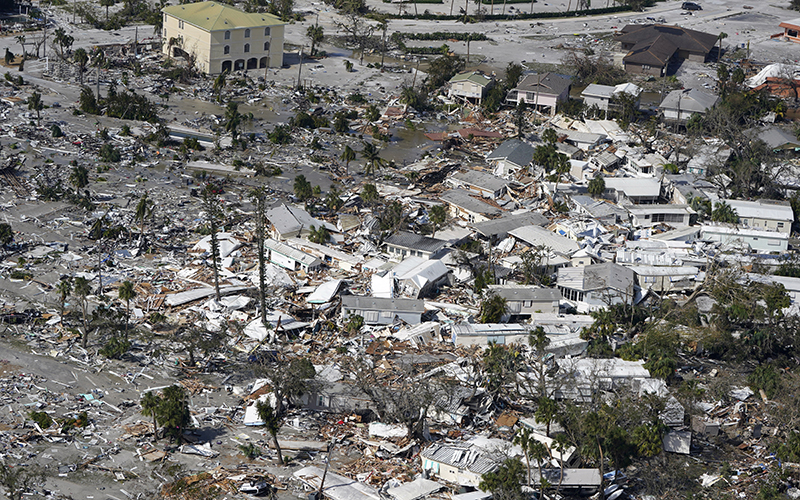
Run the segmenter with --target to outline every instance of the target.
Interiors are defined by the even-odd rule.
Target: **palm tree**
[[[154,204],[148,197],[148,193],[144,192],[137,204],[134,219],[140,222],[140,238],[144,241],[144,228],[146,219],[152,215],[154,210]]]
[[[40,112],[44,107],[43,103],[41,99],[41,94],[37,92],[33,92],[29,98],[27,102],[28,110],[36,112],[37,120],[37,126],[41,126]]]
[[[730,223],[736,224],[739,220],[737,211],[727,203],[723,201],[720,201],[715,204],[711,214],[711,220],[715,222]]]
[[[70,277],[63,277],[59,282],[56,288],[59,294],[60,300],[62,322],[65,311],[66,300],[72,292],[72,281]]]
[[[242,120],[242,116],[238,110],[238,102],[229,102],[226,108],[225,117],[225,130],[231,134],[233,140],[237,139],[239,126]]]
[[[100,2],[99,2],[101,6],[105,7],[106,11],[106,22],[108,22],[109,14],[109,7],[114,5],[116,3],[115,0],[100,0]]]
[[[571,446],[571,444],[567,435],[563,433],[559,433],[561,434],[556,435],[552,444],[551,443],[551,448],[559,453],[560,470],[560,474],[558,487],[556,491],[558,493],[563,482],[565,464],[564,463],[564,455]]]
[[[548,447],[543,443],[532,439],[529,443],[529,451],[530,457],[536,461],[538,465],[540,482],[540,498],[542,498],[546,483],[546,480],[543,474],[543,462],[550,456]]]
[[[434,205],[429,212],[429,218],[433,228],[432,237],[435,237],[435,235],[437,228],[442,226],[446,220],[447,216],[447,212],[443,205]]]
[[[530,485],[531,483],[530,450],[530,443],[535,440],[531,436],[531,430],[524,426],[513,439],[513,443],[520,446],[526,459],[527,473],[527,484]]]
[[[126,313],[125,334],[125,338],[128,339],[128,330],[130,318],[130,301],[135,298],[137,294],[131,282],[126,280],[121,285],[118,291],[118,295],[120,299],[126,301]]]
[[[213,266],[212,268],[214,276],[215,297],[218,302],[221,297],[219,281],[219,248],[218,235],[219,225],[222,220],[224,215],[223,208],[221,201],[214,191],[214,187],[210,182],[204,189],[201,195],[203,209],[205,213],[205,217],[209,225],[209,229],[211,238],[211,250]]]
[[[361,155],[365,162],[364,169],[364,173],[368,175],[372,175],[381,167],[385,164],[385,160],[379,156],[380,149],[371,143],[364,142],[364,146],[361,152]]]
[[[80,85],[83,86],[83,79],[89,59],[88,54],[84,48],[79,48],[74,51],[73,57],[73,61],[78,65],[79,77]]]
[[[352,149],[349,145],[346,145],[344,150],[341,156],[341,160],[345,162],[345,168],[347,173],[349,167],[349,163],[357,159],[357,155],[356,151]]]
[[[603,175],[599,174],[588,182],[588,193],[594,198],[600,197],[605,191],[606,186]]]
[[[722,55],[722,40],[728,37],[728,34],[724,32],[720,32],[718,36],[719,45],[718,54],[718,61],[721,61]]]
[[[145,416],[151,416],[153,420],[154,430],[154,441],[157,441],[158,437],[158,428],[157,421],[158,409],[162,400],[152,391],[149,391],[144,394],[140,404],[142,408],[141,413]]]
[[[266,249],[265,245],[266,239],[265,235],[266,217],[266,199],[267,193],[266,188],[262,186],[252,190],[250,194],[251,199],[255,204],[256,228],[257,254],[259,269],[259,302],[262,325],[267,329],[266,292],[267,294],[266,275]]]
[[[217,101],[221,103],[221,93],[225,86],[228,73],[228,71],[224,71],[217,76],[214,81],[212,90],[214,94],[216,94]]]
[[[75,165],[70,174],[69,179],[70,183],[78,190],[82,189],[87,186],[89,182],[88,171],[85,167],[80,165]]]
[[[86,349],[88,342],[88,325],[87,321],[88,303],[88,296],[91,291],[89,282],[83,277],[78,277],[75,279],[74,292],[79,299],[82,313],[83,332],[82,341],[82,347]]]

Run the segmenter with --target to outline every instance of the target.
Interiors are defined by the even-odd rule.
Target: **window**
[[[250,36],[250,29],[245,29],[244,36],[245,38],[249,38]]]
[[[230,46],[226,45],[225,47],[224,45],[224,54],[229,54],[230,52]]]
[[[270,28],[268,27],[266,27],[264,31],[264,36],[266,37],[270,36]]]
[[[244,47],[244,51],[245,53],[249,53],[250,51],[250,46],[249,44],[245,44]]]
[[[270,42],[264,42],[264,51],[269,51],[270,49]]]
[[[322,395],[318,395],[318,399],[317,404],[318,407],[324,407],[324,396]]]
[[[672,214],[656,213],[658,214],[653,214],[652,219],[653,222],[682,223],[684,220],[684,214]]]
[[[649,71],[651,68],[651,66],[649,65],[642,65],[642,70],[645,71]]]
[[[184,27],[184,21],[179,19],[178,24],[179,29],[183,29]]]
[[[364,311],[364,312],[363,316],[366,323],[374,323],[378,321],[379,313],[378,311]]]
[[[229,31],[225,31],[224,38],[226,40],[230,40],[231,36],[231,32]]]
[[[784,223],[782,222],[778,222],[777,225],[778,228],[784,228]]]

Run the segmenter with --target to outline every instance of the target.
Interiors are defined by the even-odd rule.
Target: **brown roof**
[[[775,77],[768,77],[764,83],[753,89],[753,92],[758,92],[764,90],[771,95],[777,96],[783,98],[800,98],[800,80],[792,80]]]
[[[629,63],[647,65],[658,67],[666,65],[678,48],[668,37],[660,36],[651,42],[647,41],[637,43],[625,57],[624,62]]]
[[[615,37],[616,41],[626,44],[633,44],[633,48],[625,58],[626,63],[629,57],[635,57],[641,60],[662,61],[666,62],[676,50],[683,50],[691,53],[707,55],[714,47],[718,39],[717,35],[702,32],[675,26],[652,24],[650,25],[626,25]],[[633,62],[641,64],[649,64],[638,60]]]

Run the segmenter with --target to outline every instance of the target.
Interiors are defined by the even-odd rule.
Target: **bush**
[[[123,356],[130,350],[131,344],[128,340],[118,336],[113,336],[98,352],[100,354],[109,359],[119,359]]]
[[[246,458],[252,460],[262,455],[261,449],[253,443],[249,443],[245,445],[239,445],[240,451],[244,454]]]
[[[63,137],[64,136],[63,132],[58,125],[54,124],[51,128],[52,137],[55,138]]]
[[[283,125],[277,125],[268,135],[269,140],[274,144],[287,144],[291,142],[291,135],[289,126]]]
[[[780,386],[780,375],[776,369],[771,365],[760,365],[747,377],[747,381],[751,388],[756,392],[763,389],[768,398],[772,398],[778,390]]]
[[[121,159],[121,153],[115,148],[111,144],[105,143],[101,148],[99,152],[99,156],[102,161],[113,163],[118,163]]]
[[[29,414],[32,421],[39,425],[42,430],[48,429],[53,423],[53,419],[45,412],[38,412],[34,411]]]

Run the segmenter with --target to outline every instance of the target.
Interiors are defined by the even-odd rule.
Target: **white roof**
[[[388,488],[387,493],[396,500],[418,500],[427,497],[445,487],[440,483],[420,477],[411,482],[405,483],[393,488]]]
[[[612,188],[618,191],[624,192],[627,196],[642,197],[659,197],[661,190],[661,184],[659,180],[654,178],[632,178],[610,177],[604,177],[606,188]]]
[[[699,273],[699,269],[697,267],[689,266],[629,266],[637,275],[644,276],[695,276]]]
[[[736,210],[737,216],[745,218],[757,218],[791,222],[794,221],[794,216],[793,211],[790,205],[785,205],[763,200],[749,201],[741,200],[727,199],[723,201]]]
[[[271,250],[303,264],[309,267],[315,267],[320,265],[323,263],[318,259],[300,250],[272,239],[267,239],[265,242],[265,247]]]
[[[325,472],[321,468],[314,466],[308,466],[292,473],[294,477],[309,485],[315,490],[319,488],[323,475],[325,475],[325,481],[322,491],[323,495],[332,500],[381,500],[378,490],[358,481],[342,476],[331,471]]]
[[[736,235],[754,237],[778,239],[784,240],[789,240],[789,234],[776,231],[771,231],[745,227],[725,225],[702,224],[700,230],[702,238],[706,233],[717,234],[721,234]]]
[[[524,226],[508,232],[509,234],[519,239],[532,246],[541,245],[548,247],[553,251],[565,255],[570,255],[580,248],[577,242],[535,225]]]

